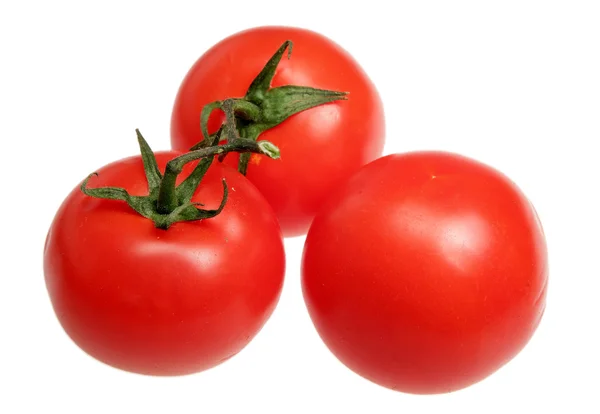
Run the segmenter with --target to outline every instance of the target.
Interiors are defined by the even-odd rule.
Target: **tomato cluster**
[[[544,312],[548,275],[546,239],[535,209],[516,184],[500,172],[473,159],[449,152],[425,151],[383,156],[385,129],[383,106],[376,88],[359,64],[342,47],[316,32],[291,27],[258,27],[235,34],[214,45],[196,61],[182,81],[174,103],[171,124],[171,150],[155,153],[137,130],[141,154],[106,165],[85,179],[63,202],[49,229],[44,250],[44,273],[49,296],[60,323],[76,344],[102,362],[127,371],[151,375],[184,375],[212,368],[241,351],[260,330],[278,304],[285,273],[284,237],[306,235],[301,272],[304,301],[316,330],[331,352],[352,371],[382,386],[404,392],[427,394],[455,391],[484,379],[512,359],[530,340]]]

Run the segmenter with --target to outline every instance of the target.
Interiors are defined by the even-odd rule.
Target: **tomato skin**
[[[156,229],[152,221],[139,215],[123,202],[87,197],[76,187],[60,207],[49,231],[44,252],[45,279],[50,298],[58,319],[69,336],[88,354],[114,367],[133,372],[152,375],[184,375],[211,368],[239,352],[258,332],[274,310],[282,288],[285,265],[282,235],[275,216],[257,189],[235,170],[214,162],[191,200],[204,203],[207,208],[217,208],[223,195],[222,177],[226,179],[229,189],[229,198],[223,211],[216,217],[200,221],[175,223],[169,230]],[[148,190],[140,157],[133,157],[110,164],[99,170],[99,176],[90,180],[89,187],[120,186],[135,195],[146,195]],[[167,161],[180,153],[156,153],[159,166],[163,172]],[[189,164],[179,178],[179,182],[192,171]]]
[[[527,343],[536,329],[544,311],[548,276],[547,251],[543,230],[532,205],[515,184],[498,171],[471,159],[450,153],[425,151],[383,157],[364,167],[334,194],[316,217],[307,236],[302,262],[302,285],[306,306],[319,334],[333,354],[352,370],[377,384],[400,391],[419,394],[451,392],[471,385],[490,375],[514,357]]]
[[[253,154],[247,176],[258,188],[275,210],[286,238],[305,234],[312,219],[329,192],[363,165],[379,157],[383,151],[385,129],[382,102],[374,85],[356,61],[341,47],[322,35],[300,28],[267,26],[255,28],[234,34],[215,45],[195,62],[182,82],[174,104],[171,123],[171,142],[174,149],[187,150],[202,139],[200,128],[200,114],[204,105],[217,100],[244,96],[252,81],[268,60],[284,41],[292,40],[294,44],[291,60],[283,58],[272,82],[273,87],[291,84],[338,91],[350,92],[348,100],[322,105],[292,116],[276,127],[261,134],[260,139],[269,140],[281,149],[281,160],[273,160]],[[209,121],[210,132],[215,132],[223,119],[217,115]],[[225,162],[233,166],[237,165],[238,155],[230,155]]]

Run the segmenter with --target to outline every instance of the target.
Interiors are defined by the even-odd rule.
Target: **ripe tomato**
[[[509,179],[491,167],[459,155],[441,152],[417,152],[383,157],[364,167],[334,194],[316,217],[307,235],[302,266],[302,285],[306,306],[318,332],[330,350],[348,367],[364,377],[383,386],[410,393],[443,393],[463,388],[485,378],[511,359],[524,347],[536,329],[544,311],[548,272],[545,236],[532,204]]]
[[[58,319],[72,340],[92,356],[112,366],[138,373],[156,375],[181,375],[208,369],[238,353],[257,334],[276,306],[282,287],[285,264],[282,234],[272,209],[253,185],[234,169],[213,162],[191,200],[206,204],[206,208],[216,208],[223,198],[223,177],[229,186],[229,197],[222,212],[215,217],[199,221],[174,223],[167,231],[156,228],[152,221],[138,214],[123,202],[89,197],[76,188],[62,204],[49,230],[44,251],[44,269],[47,288]],[[140,156],[112,163],[99,170],[99,176],[90,180],[89,187],[120,186],[136,196],[149,193]],[[158,166],[163,171],[167,161],[180,153],[164,152],[156,154]],[[189,163],[178,178],[179,182],[191,172]]]
[[[285,27],[258,27],[235,34],[219,42],[196,61],[185,77],[178,92],[172,113],[171,134],[172,148],[179,150],[186,150],[201,141],[200,116],[202,109],[211,102],[228,98],[243,97],[254,79],[280,45],[287,40],[293,41],[293,54],[289,60],[284,58],[279,65],[272,81],[272,86],[295,85],[338,91],[349,92],[347,100],[324,104],[293,115],[282,123],[262,133],[259,138],[269,140],[281,149],[281,160],[274,161],[257,155],[252,156],[246,175],[259,189],[274,209],[286,237],[305,234],[313,217],[329,192],[363,165],[380,156],[384,145],[384,115],[380,98],[374,85],[356,61],[338,45],[324,36],[305,29]],[[223,120],[222,115],[216,114],[209,121],[209,132],[214,134]],[[237,166],[238,155],[233,153],[224,162]]]

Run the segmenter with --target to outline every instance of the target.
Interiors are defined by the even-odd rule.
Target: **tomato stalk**
[[[271,83],[277,68],[286,50],[288,59],[291,57],[293,43],[289,40],[284,42],[253,81],[247,91],[245,96],[241,98],[231,98],[206,104],[201,113],[201,129],[204,140],[192,147],[193,151],[210,145],[215,135],[208,135],[208,120],[214,110],[221,109],[225,113],[226,123],[234,124],[236,128],[228,128],[227,139],[236,139],[230,135],[234,133],[238,137],[255,141],[263,132],[278,125],[291,116],[308,109],[328,103],[341,100],[346,100],[348,93],[294,85],[288,85],[271,88]],[[247,171],[250,154],[245,153],[240,156],[238,170],[245,175]]]
[[[253,140],[237,137],[229,139],[227,143],[219,144],[222,132],[227,129],[223,126],[211,140],[212,145],[188,152],[169,161],[166,166],[164,175],[160,172],[153,152],[138,129],[136,132],[149,191],[147,196],[132,196],[124,188],[112,187],[88,188],[89,179],[98,174],[93,172],[81,183],[81,191],[86,195],[97,198],[124,201],[133,209],[141,215],[152,220],[157,228],[167,229],[176,222],[201,220],[214,217],[222,211],[226,203],[228,195],[227,183],[223,180],[224,195],[218,209],[201,209],[202,204],[191,202],[192,197],[208,169],[217,155],[222,156],[230,152],[251,153],[262,154],[274,159],[279,159],[279,148],[267,141],[257,142]],[[195,168],[184,181],[176,185],[177,178],[187,163],[201,159]]]

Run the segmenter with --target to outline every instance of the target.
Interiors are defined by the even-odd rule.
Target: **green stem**
[[[235,114],[242,119],[249,121],[258,121],[261,115],[261,108],[253,103],[249,101],[242,99],[233,99],[233,109]]]
[[[178,199],[176,189],[176,181],[180,171],[174,171],[172,166],[168,163],[166,166],[164,175],[159,187],[159,192],[157,202],[157,210],[159,214],[168,214],[174,211],[178,206]]]
[[[155,155],[140,132],[136,130],[142,160],[148,186],[149,194],[144,196],[132,196],[123,188],[106,186],[106,187],[89,188],[88,184],[91,178],[99,174],[93,172],[81,184],[81,191],[88,196],[101,199],[116,200],[125,202],[140,215],[153,221],[155,227],[166,230],[173,224],[179,222],[187,222],[208,219],[219,215],[225,206],[228,196],[227,184],[223,178],[223,197],[218,208],[214,209],[201,209],[202,204],[190,201],[215,157],[234,151],[245,153],[250,152],[259,153],[275,159],[279,158],[279,148],[267,141],[258,142],[238,137],[222,145],[217,145],[226,126],[222,126],[216,134],[207,141],[203,147],[175,158],[167,163],[164,176],[160,173]],[[177,179],[186,164],[197,159],[202,159],[191,173],[177,186]]]
[[[238,170],[241,174],[246,175],[251,155],[250,153],[241,153],[239,159],[238,166]],[[244,129],[244,138],[256,141],[261,132],[249,128]]]
[[[279,158],[279,150],[272,144],[266,141],[259,142],[249,139],[238,138],[221,145],[204,148],[188,152],[173,159],[167,163],[163,178],[160,184],[157,202],[157,211],[161,214],[169,214],[178,207],[179,201],[176,189],[176,181],[178,176],[182,171],[185,165],[193,161],[203,158],[207,158],[211,160],[217,155],[223,155],[232,152],[236,152],[247,153],[251,152],[266,155],[275,159]]]
[[[228,141],[238,139],[238,137],[255,140],[265,131],[275,127],[293,115],[321,105],[348,99],[347,92],[320,89],[306,86],[289,85],[270,87],[277,68],[287,49],[287,58],[290,59],[293,43],[288,40],[283,43],[252,82],[244,97],[238,98],[229,98],[207,104],[202,110],[200,119],[202,135],[204,139],[201,143],[194,145],[194,149],[208,146],[205,142],[209,139],[208,128],[208,120],[213,110],[220,109],[225,113],[226,136]],[[251,154],[240,154],[238,169],[242,174],[246,174]],[[224,156],[220,156],[219,160],[223,160]]]

